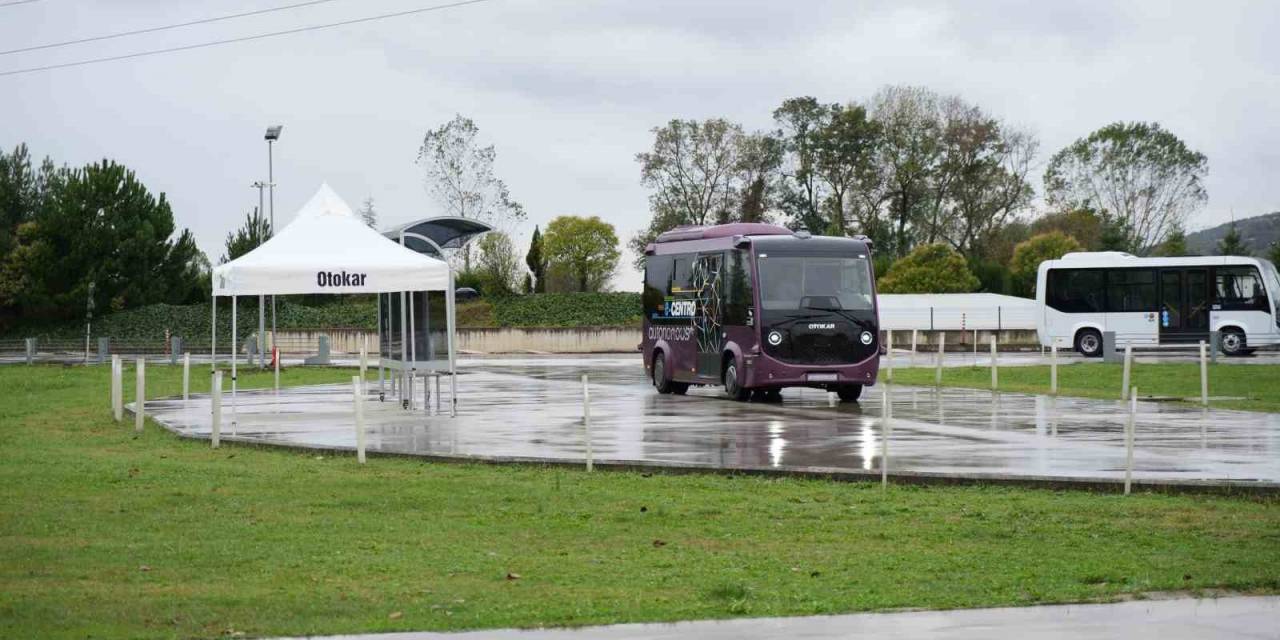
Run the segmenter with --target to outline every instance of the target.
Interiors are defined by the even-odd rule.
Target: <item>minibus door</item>
[[[1169,269],[1160,271],[1160,300],[1159,335],[1161,344],[1193,342],[1207,338],[1208,326],[1208,294],[1207,271],[1203,269]]]
[[[697,376],[704,378],[719,379],[724,336],[722,302],[723,289],[721,276],[723,260],[723,253],[699,255],[694,267],[693,282],[698,300],[694,326],[694,336],[697,347]]]

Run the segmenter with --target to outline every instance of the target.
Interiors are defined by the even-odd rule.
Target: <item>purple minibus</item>
[[[865,385],[874,384],[879,367],[878,313],[870,241],[866,238],[822,237],[769,224],[742,223],[702,227],[680,227],[662,234],[646,247],[642,352],[646,369],[658,393],[684,394],[691,385],[721,385],[732,399],[776,399],[784,387],[811,387],[836,392],[842,401],[856,401]]]

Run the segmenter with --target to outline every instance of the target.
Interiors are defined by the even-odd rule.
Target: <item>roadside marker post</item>
[[[111,367],[111,404],[113,417],[116,422],[121,422],[123,415],[122,408],[123,404],[122,399],[123,395],[122,386],[123,365],[121,357],[113,353]]]
[[[279,347],[273,346],[272,351],[273,355],[274,375],[274,390],[277,395],[280,388],[280,362]],[[274,334],[273,336],[273,343],[274,341]]]
[[[1126,400],[1129,398],[1132,362],[1132,349],[1131,345],[1126,345],[1124,351],[1124,356],[1122,380],[1122,389],[1121,400]]]
[[[1135,429],[1136,427],[1135,423],[1137,410],[1137,386],[1131,390],[1130,399],[1130,409],[1127,423],[1125,436],[1126,446],[1126,462],[1124,484],[1124,494],[1128,496],[1131,492],[1131,483],[1132,479]]]
[[[940,387],[942,382],[942,374],[945,345],[945,333],[939,331],[938,336],[938,346],[936,362],[935,381],[935,386]]]
[[[1199,341],[1199,348],[1200,371],[1201,391],[1201,402],[1204,407],[1208,407],[1208,375],[1206,347],[1205,341]]]
[[[1058,372],[1057,349],[1056,343],[1050,347],[1050,394],[1056,396],[1058,392]]]
[[[918,329],[912,329],[911,348],[911,352],[909,358],[909,362],[910,366],[914,366],[916,361],[916,355],[918,340]]]
[[[593,457],[591,433],[591,421],[590,404],[589,381],[588,374],[584,373],[581,378],[582,382],[583,398],[583,416],[585,447],[586,461],[586,468],[587,472],[593,472]]]
[[[189,400],[190,386],[190,354],[188,352],[183,354],[183,400],[185,404]]]
[[[222,416],[222,401],[223,379],[223,372],[219,371],[215,371],[212,376],[211,400],[212,410],[211,433],[211,447],[216,449],[220,447],[220,439]]]
[[[139,434],[143,432],[145,413],[145,358],[139,357],[137,361],[135,399],[135,432]]]
[[[990,342],[991,370],[991,387],[993,391],[998,390],[998,367],[997,344],[997,337],[992,334]]]
[[[352,380],[353,388],[353,404],[355,421],[356,439],[357,459],[360,464],[365,464],[366,460],[366,437],[363,410],[363,378],[360,376],[353,376]]]
[[[891,329],[886,331],[886,364],[887,368],[886,379],[887,382],[892,382],[893,374],[893,355],[892,351],[893,347],[893,332]]]
[[[885,384],[882,390],[882,424],[881,461],[881,479],[882,489],[887,489],[888,474],[889,437],[890,439],[892,406],[890,398],[889,385]]]

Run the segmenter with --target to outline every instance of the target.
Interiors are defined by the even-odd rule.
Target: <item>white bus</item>
[[[1209,341],[1210,331],[1220,331],[1220,348],[1225,355],[1249,355],[1256,347],[1280,344],[1280,278],[1274,265],[1265,259],[1227,256],[1162,258],[1141,258],[1119,252],[1077,252],[1039,264],[1036,289],[1038,307],[1037,328],[1043,346],[1071,347],[1089,358],[1103,355],[1102,332],[1115,331],[1117,346],[1158,346],[1195,344],[1201,340]]]

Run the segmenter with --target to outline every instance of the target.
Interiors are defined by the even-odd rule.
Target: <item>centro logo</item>
[[[696,310],[696,306],[694,300],[676,300],[667,302],[666,309],[666,314],[671,317],[694,317]]]
[[[349,273],[345,271],[337,272],[329,272],[321,271],[317,273],[317,285],[321,287],[355,287],[364,286],[367,274],[359,273]]]
[[[832,330],[836,327],[834,323],[810,323],[807,327],[811,330]]]

